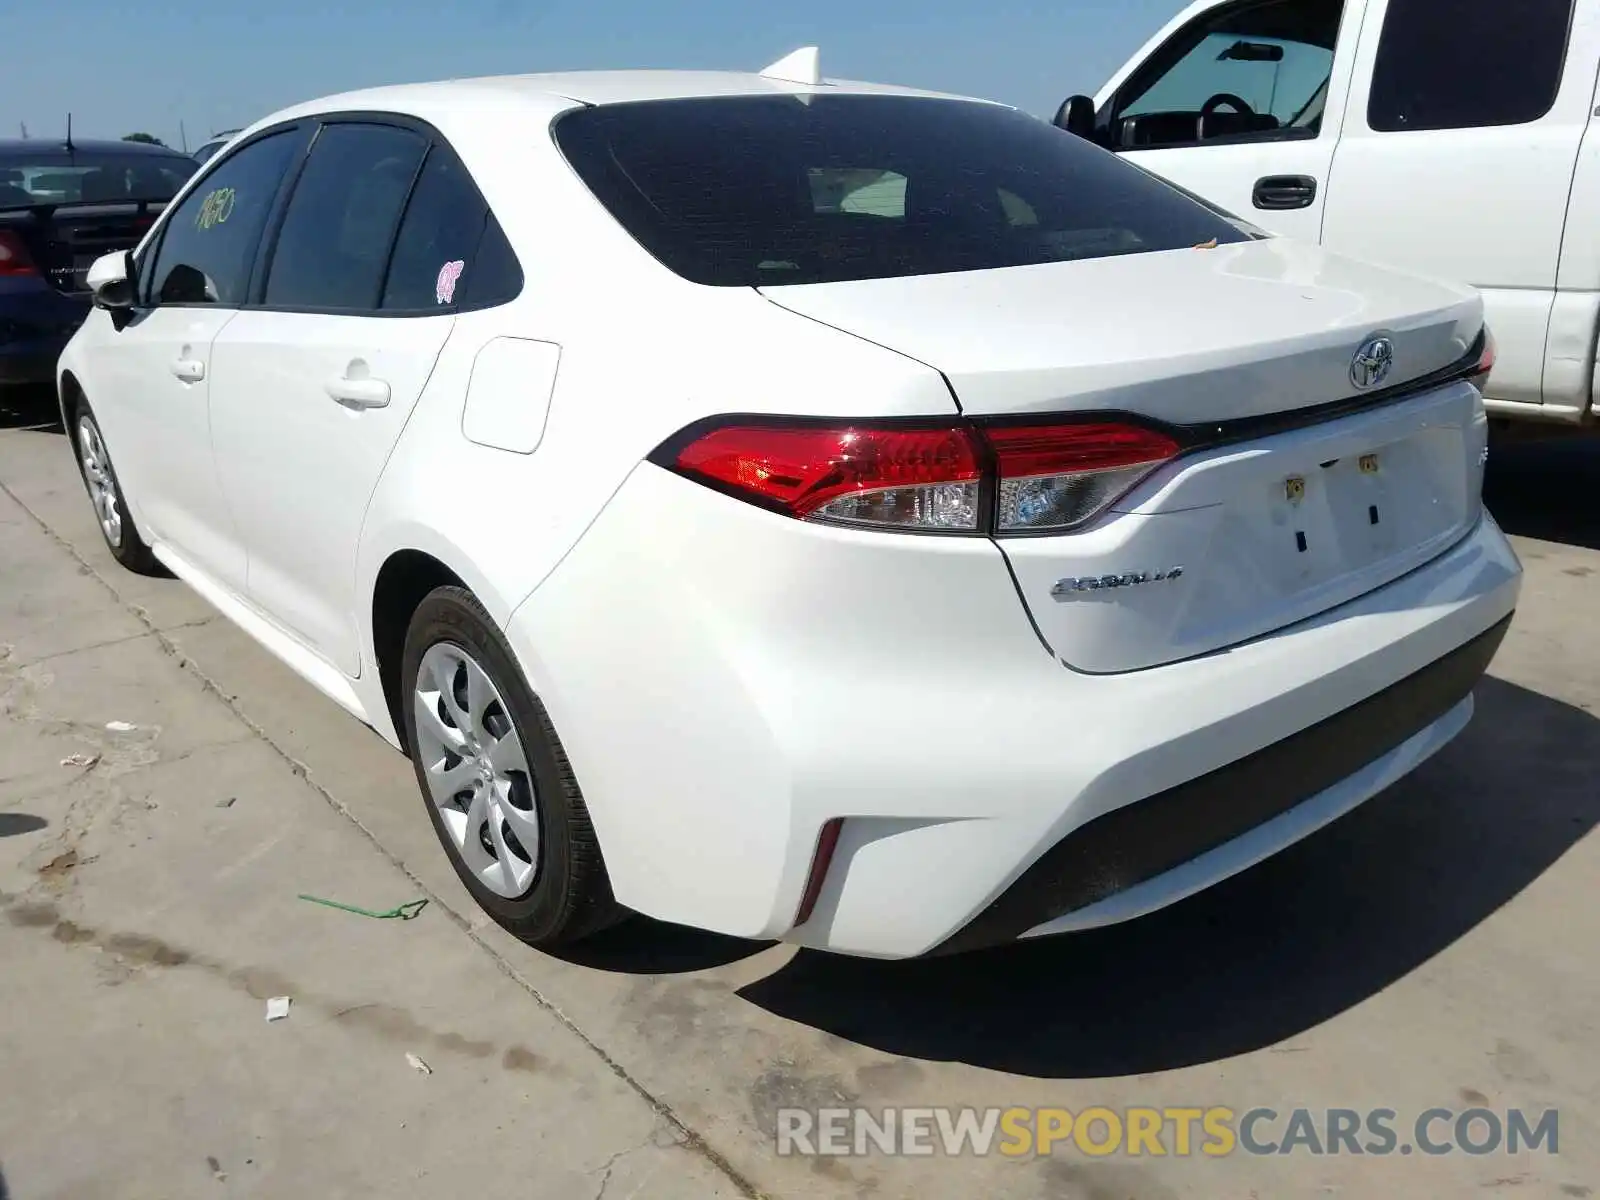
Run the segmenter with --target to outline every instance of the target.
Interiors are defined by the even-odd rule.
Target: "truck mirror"
[[[1057,127],[1078,136],[1090,139],[1094,138],[1096,115],[1093,99],[1083,95],[1073,95],[1063,101],[1052,123]]]

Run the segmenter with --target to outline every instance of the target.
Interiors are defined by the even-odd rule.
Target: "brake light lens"
[[[999,533],[1031,533],[1071,529],[1095,515],[1126,493],[1157,466],[1179,454],[1179,444],[1164,433],[1127,424],[1087,423],[1051,426],[999,427],[984,430],[997,460],[999,480],[996,526]]]
[[[1495,366],[1497,355],[1497,348],[1492,333],[1485,327],[1483,335],[1483,346],[1477,365],[1468,377],[1469,381],[1482,392]]]
[[[975,444],[966,431],[958,428],[900,428],[731,425],[713,430],[679,450],[672,465],[681,472],[793,516],[838,523],[924,531],[975,532],[979,529],[979,488],[982,472]]]
[[[749,501],[800,519],[905,532],[1031,534],[1059,532],[1083,525],[1182,449],[1172,436],[1136,425],[1111,422],[981,427],[967,424],[933,427],[791,424],[729,423],[651,457],[679,473]]]
[[[30,254],[18,235],[9,231],[0,231],[0,277],[10,277],[35,276],[39,274]]]

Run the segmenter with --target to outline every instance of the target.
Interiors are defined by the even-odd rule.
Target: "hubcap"
[[[106,540],[114,548],[120,547],[123,534],[123,521],[118,502],[115,477],[97,427],[89,416],[80,417],[78,428],[80,452],[89,493]]]
[[[502,698],[486,671],[461,647],[441,642],[430,647],[423,657],[415,680],[414,701],[417,747],[431,797],[456,853],[483,885],[499,896],[516,899],[528,891],[536,874],[540,839],[539,819],[525,751]]]

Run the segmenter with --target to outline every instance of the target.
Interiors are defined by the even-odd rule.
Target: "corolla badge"
[[[1349,372],[1350,381],[1357,390],[1365,390],[1382,385],[1391,373],[1394,359],[1394,345],[1388,337],[1374,336],[1365,341],[1356,352],[1352,360]]]
[[[1058,580],[1051,589],[1051,596],[1058,601],[1064,601],[1086,593],[1137,586],[1153,583],[1175,580],[1185,574],[1182,565],[1159,571],[1107,575],[1091,577],[1069,577]]]

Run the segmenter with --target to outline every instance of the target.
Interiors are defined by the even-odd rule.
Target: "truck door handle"
[[[355,379],[347,377],[339,377],[326,381],[325,390],[330,397],[341,404],[358,409],[380,408],[388,405],[391,397],[390,386],[383,380],[367,378]]]
[[[204,362],[196,359],[181,358],[171,362],[170,367],[172,374],[179,379],[185,382],[193,383],[203,381],[206,371]]]
[[[1317,192],[1317,181],[1310,176],[1298,175],[1263,176],[1254,186],[1252,199],[1255,207],[1262,210],[1277,211],[1307,208],[1314,202]]]

